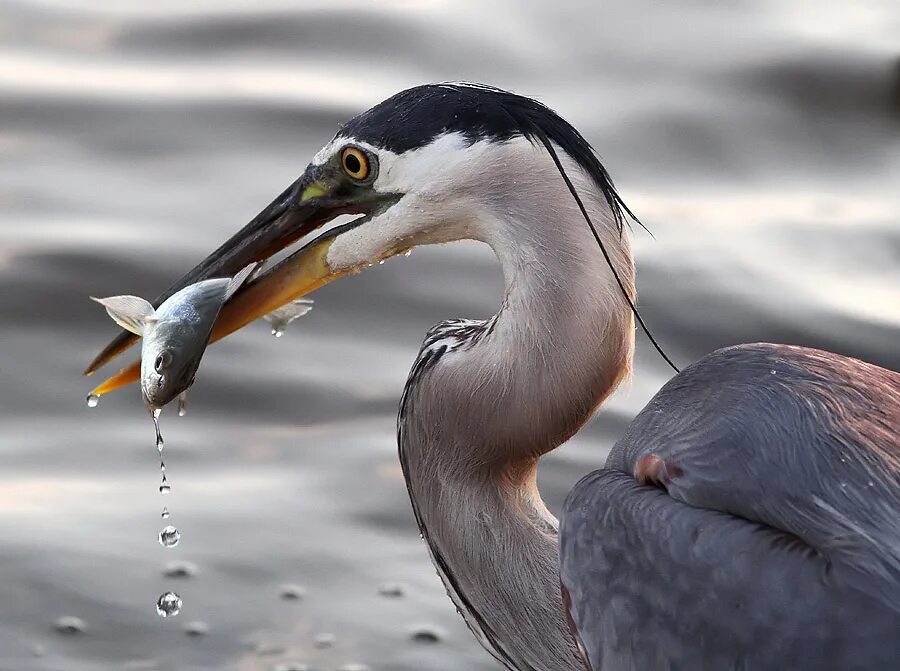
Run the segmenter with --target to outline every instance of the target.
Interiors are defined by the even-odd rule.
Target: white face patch
[[[427,145],[399,154],[350,138],[337,138],[316,155],[316,161],[328,161],[348,143],[364,148],[378,157],[378,173],[370,188],[381,193],[400,194],[398,202],[334,239],[326,260],[334,272],[360,269],[412,247],[472,238],[489,244],[504,264],[521,263],[538,257],[573,235],[572,246],[593,255],[596,251],[592,236],[551,157],[544,148],[521,136],[501,141],[487,139],[471,143],[458,132],[439,135]],[[608,206],[590,176],[573,159],[557,148],[562,164],[611,249],[622,246]]]
[[[486,140],[471,144],[460,133],[441,134],[428,145],[399,154],[353,138],[337,137],[322,148],[314,157],[312,163],[317,166],[327,163],[346,146],[351,145],[367,150],[377,157],[378,165],[378,174],[371,187],[376,191],[383,193],[408,193],[420,190],[431,182],[440,181],[440,176],[454,174],[464,163],[476,160],[481,154],[497,144]]]

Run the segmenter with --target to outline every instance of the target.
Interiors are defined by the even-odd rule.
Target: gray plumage
[[[762,344],[733,347],[710,354],[670,381],[629,426],[602,469],[584,478],[567,498],[561,526],[561,579],[569,594],[571,615],[594,669],[893,669],[900,661],[900,454],[897,444],[900,376],[888,370],[830,353],[796,347]],[[641,457],[656,456],[666,463],[666,476],[654,486],[635,483]]]

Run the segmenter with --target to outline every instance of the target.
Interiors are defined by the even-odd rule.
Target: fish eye
[[[340,159],[342,168],[345,174],[356,181],[362,181],[369,177],[371,172],[371,164],[369,156],[364,151],[357,147],[353,146],[347,146],[342,150]]]
[[[161,374],[172,362],[172,356],[170,352],[166,350],[160,353],[157,357],[154,363],[154,368],[156,372]]]

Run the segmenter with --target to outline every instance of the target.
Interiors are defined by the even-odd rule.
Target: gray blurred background
[[[684,365],[718,346],[762,340],[814,345],[900,369],[900,6],[895,0],[606,2],[352,1],[0,1],[0,639],[0,670],[275,669],[292,661],[325,671],[356,663],[377,670],[497,669],[469,635],[439,583],[415,528],[395,454],[394,418],[402,386],[425,329],[443,318],[489,316],[500,302],[500,274],[488,252],[474,243],[422,250],[318,291],[315,310],[276,341],[261,323],[209,349],[184,419],[163,415],[172,493],[166,502],[184,538],[173,551],[157,545],[161,505],[153,430],[134,387],[108,397],[93,411],[83,401],[91,385],[79,372],[116,328],[86,296],[130,293],[153,297],[249,219],[300,174],[312,155],[346,119],[402,88],[424,82],[457,79],[486,82],[538,97],[572,121],[596,146],[626,199],[657,237],[634,232],[642,314],[675,360]],[[544,461],[541,488],[555,511],[575,479],[598,465],[627,422],[669,376],[642,338],[634,378],[579,436]],[[185,597],[182,615],[162,621],[153,603],[168,588]],[[66,634],[53,627],[61,616],[81,617],[85,631]],[[192,562],[193,577],[162,575],[169,560]],[[284,582],[305,586],[305,599],[288,601],[279,596]],[[188,637],[184,628],[197,620],[209,626],[207,635]],[[400,598],[378,594],[383,583],[402,583]],[[438,634],[436,643],[413,640],[420,627]],[[315,647],[316,636],[333,634],[332,647]]]

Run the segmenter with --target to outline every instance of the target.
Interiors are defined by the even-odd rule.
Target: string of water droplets
[[[161,414],[161,409],[155,409],[150,413],[154,423],[156,438],[156,444],[160,460],[161,481],[159,487],[160,495],[167,495],[171,490],[166,474],[166,468],[163,456],[164,442],[159,425],[159,418]],[[157,613],[164,618],[178,615],[183,605],[183,600],[176,592],[168,591],[158,597],[156,605]],[[175,526],[170,524],[163,527],[158,536],[159,543],[165,548],[172,548],[178,545],[181,535]],[[94,393],[87,396],[86,403],[89,408],[96,408],[99,404],[100,397]],[[185,416],[184,395],[179,398],[178,415]],[[163,506],[161,517],[167,520],[170,516],[168,506]]]
[[[151,414],[154,424],[156,435],[156,444],[160,460],[161,481],[159,488],[160,494],[165,496],[170,493],[171,489],[167,479],[164,457],[164,440],[160,431],[159,420],[162,409],[158,408],[153,410]],[[183,599],[176,593],[168,590],[158,598],[156,605],[157,614],[164,618],[178,615],[183,605]],[[173,548],[178,545],[181,535],[177,528],[170,524],[163,527],[158,536],[158,541],[163,548]],[[168,507],[164,506],[161,515],[162,519],[168,519],[170,515]],[[184,412],[183,399],[179,399],[179,416],[183,416]]]

